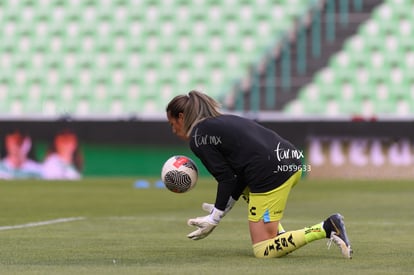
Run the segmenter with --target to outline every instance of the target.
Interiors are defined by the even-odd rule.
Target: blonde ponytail
[[[184,113],[184,129],[189,136],[194,126],[199,122],[207,118],[220,116],[221,114],[219,110],[221,105],[215,100],[209,96],[205,94],[198,91],[192,90],[186,95],[180,95],[173,98],[167,106],[166,111],[169,115],[173,117],[178,118],[179,113]]]

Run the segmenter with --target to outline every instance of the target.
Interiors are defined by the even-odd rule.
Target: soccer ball
[[[164,164],[162,168],[161,175],[162,180],[165,184],[166,188],[173,192],[178,193],[183,193],[188,191],[192,189],[196,184],[198,177],[198,170],[196,164],[189,158],[185,156],[173,156],[167,160]]]

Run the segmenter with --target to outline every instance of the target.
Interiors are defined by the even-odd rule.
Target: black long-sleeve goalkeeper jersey
[[[302,151],[298,150],[289,142],[273,131],[262,126],[254,121],[233,115],[222,115],[214,118],[208,118],[198,123],[193,129],[190,136],[190,148],[201,161],[218,182],[217,193],[215,204],[216,209],[224,210],[230,195],[237,200],[245,187],[249,186],[251,193],[263,193],[274,189],[282,184],[297,171],[301,164]]]

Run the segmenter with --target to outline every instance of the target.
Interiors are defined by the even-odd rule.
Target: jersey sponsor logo
[[[198,128],[197,128],[193,137],[194,139],[195,146],[198,147],[205,145],[217,145],[222,144],[221,137],[219,136],[210,135],[206,134],[204,135],[200,135],[198,132]]]
[[[276,149],[274,150],[276,154],[278,161],[280,161],[284,159],[303,159],[304,157],[304,152],[301,150],[293,149],[289,149],[281,148],[281,143],[279,142]]]

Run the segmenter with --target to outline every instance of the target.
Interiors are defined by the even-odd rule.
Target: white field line
[[[0,226],[0,231],[10,230],[28,228],[33,227],[44,226],[53,224],[71,222],[80,220],[84,220],[86,218],[82,217],[70,217],[68,218],[62,218],[51,220],[36,222],[29,223],[17,225],[9,226]]]

